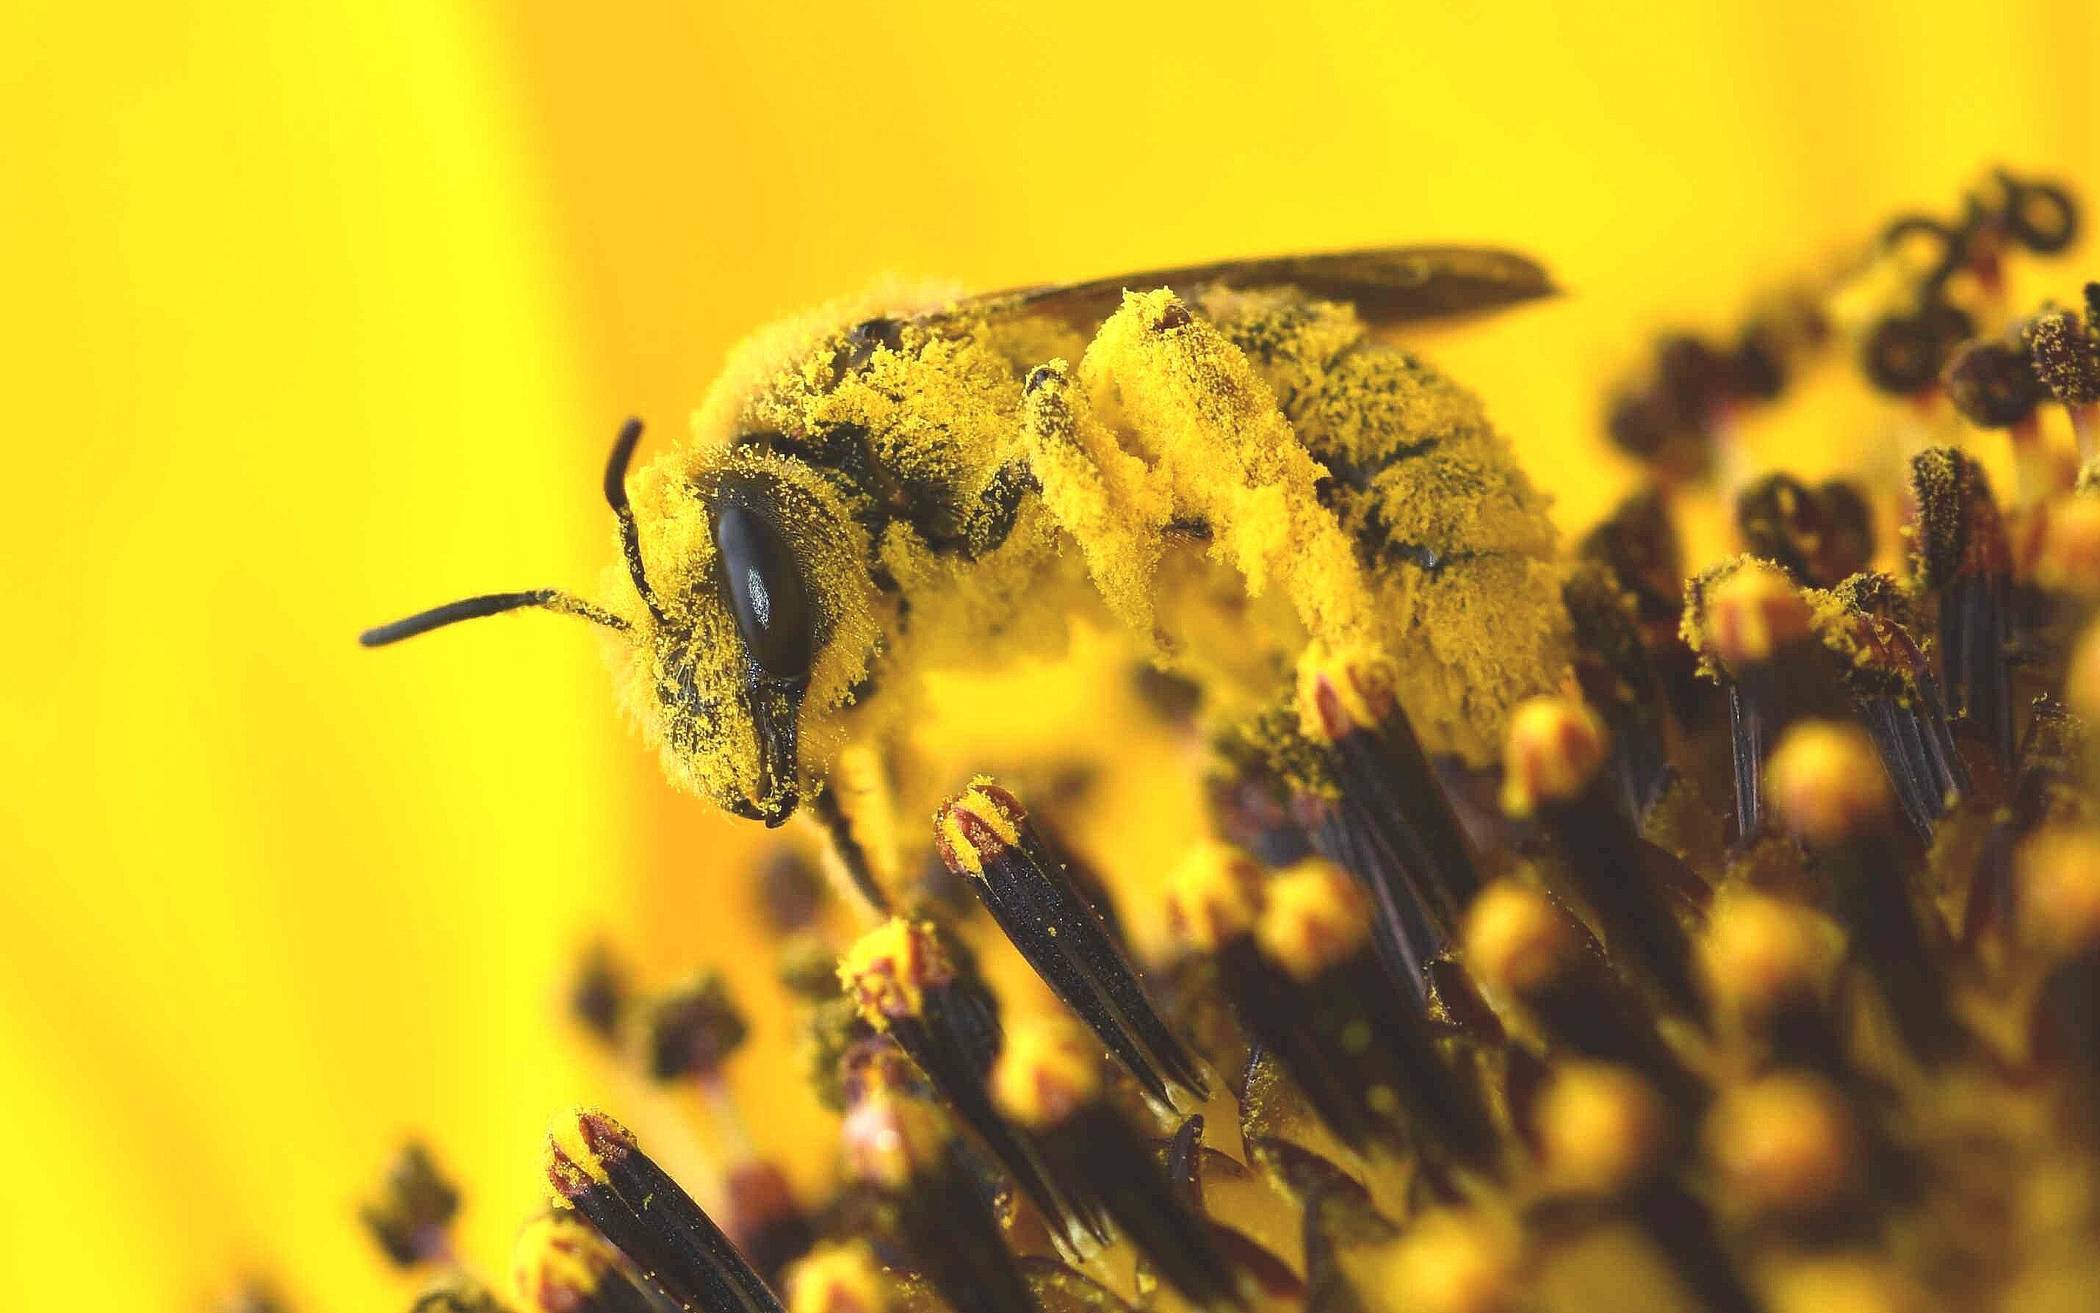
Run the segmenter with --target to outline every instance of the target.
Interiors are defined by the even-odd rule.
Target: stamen
[[[1707,1150],[1720,1175],[1729,1203],[1755,1217],[1770,1217],[1829,1236],[1846,1220],[1840,1214],[1862,1188],[1862,1151],[1852,1111],[1834,1088],[1814,1076],[1781,1073],[1731,1091],[1714,1107],[1705,1129]]]
[[[1409,1308],[1421,1313],[1515,1313],[1522,1305],[1523,1283],[1516,1243],[1484,1217],[1453,1211],[1440,1211],[1417,1218],[1401,1238],[1382,1253],[1371,1289],[1405,1293]]]
[[[2100,1010],[2093,1001],[2100,996],[2100,833],[2088,828],[2061,828],[2040,834],[2021,851],[2019,863],[2024,902],[2022,910],[2027,942],[2040,950],[2047,970],[2030,1018],[2030,1042],[2037,1056],[2046,1062],[2064,1063],[2072,1070],[2075,1115],[2089,1136],[2100,1135]]]
[[[895,917],[857,940],[840,964],[839,979],[869,1025],[894,1039],[961,1119],[1042,1213],[1059,1243],[1080,1256],[1108,1240],[1100,1217],[1077,1202],[1067,1184],[1056,1180],[1049,1167],[995,1108],[986,1082],[999,1048],[999,1023],[995,1001],[981,985],[959,977],[932,924]]]
[[[719,971],[702,971],[687,984],[652,1001],[643,1020],[643,1043],[649,1077],[660,1082],[687,1080],[710,1082],[720,1079],[724,1062],[741,1046],[748,1033],[748,1026],[735,1004]]]
[[[579,1109],[557,1119],[548,1133],[547,1173],[557,1204],[579,1212],[655,1286],[686,1310],[713,1313],[782,1313],[780,1302],[716,1224],[675,1181],[642,1152],[632,1134],[605,1113]]]
[[[1973,945],[1986,936],[2012,928],[2018,919],[2018,885],[2013,876],[2015,850],[2031,833],[2044,824],[2072,820],[2084,807],[2085,778],[2082,763],[2085,750],[2083,726],[2052,698],[2036,698],[2020,748],[2010,798],[1995,812],[1977,860],[1962,927],[1963,942]]]
[[[657,1307],[650,1297],[626,1275],[616,1252],[596,1230],[573,1213],[563,1211],[546,1214],[525,1225],[515,1245],[512,1270],[514,1291],[522,1309],[529,1313],[649,1313]]]
[[[1864,735],[1853,728],[1809,722],[1792,729],[1773,754],[1769,778],[1775,808],[1824,869],[1830,882],[1832,908],[1850,936],[1852,955],[1868,968],[1883,992],[1907,1044],[1921,1061],[1936,1062],[1950,1055],[1961,1041],[1906,880],[1889,786]]]
[[[1104,1100],[1099,1059],[1076,1030],[1056,1022],[1038,1021],[1013,1027],[994,1074],[994,1088],[1003,1111],[1028,1130],[1046,1157],[1060,1166],[1060,1177],[1078,1182],[1124,1235],[1154,1264],[1167,1282],[1195,1305],[1214,1308],[1240,1305],[1232,1270],[1214,1243],[1208,1223],[1183,1201],[1139,1133]]]
[[[2054,310],[2042,313],[2023,325],[2022,337],[2035,373],[2053,398],[2068,410],[2077,440],[2080,462],[2089,464],[2100,457],[2100,282],[2086,286],[2087,313],[2083,321],[2074,311]]]
[[[1701,946],[1701,962],[1718,1029],[1761,1045],[1764,1065],[1805,1068],[1841,1079],[1848,1070],[1842,1039],[1830,1017],[1827,1002],[1829,984],[1842,947],[1837,930],[1801,907],[1759,894],[1739,892],[1717,901]]]
[[[1267,962],[1281,970],[1266,983],[1275,1011],[1297,1019],[1296,1025],[1327,1050],[1321,1067],[1337,1074],[1348,1089],[1325,1095],[1325,1102],[1350,1097],[1364,1114],[1390,1125],[1398,1116],[1420,1156],[1437,1169],[1458,1165],[1494,1175],[1501,1167],[1493,1123],[1476,1090],[1466,1085],[1446,1063],[1425,1020],[1396,985],[1370,943],[1370,902],[1357,884],[1334,864],[1313,858],[1279,875],[1271,883],[1255,936]]]
[[[1486,992],[1531,1022],[1549,1046],[1598,1061],[1622,1064],[1640,1072],[1678,1106],[1692,1113],[1704,1107],[1708,1096],[1702,1083],[1688,1071],[1656,1031],[1652,1016],[1605,968],[1596,949],[1575,921],[1543,895],[1506,879],[1487,887],[1468,914],[1464,939],[1466,965]]]
[[[1670,702],[1640,631],[1637,603],[1598,565],[1577,566],[1562,591],[1576,639],[1575,673],[1586,702],[1597,708],[1609,730],[1611,771],[1623,810],[1637,821],[1646,817],[1673,776],[1668,757]]]
[[[898,1230],[913,1263],[956,1313],[1037,1313],[1037,1306],[1002,1237],[1000,1225],[956,1145],[945,1119],[933,1105],[900,1089],[882,1089],[867,1096],[850,1111],[843,1127],[846,1163],[854,1176],[882,1191],[895,1207]]]
[[[1427,963],[1453,940],[1459,913],[1481,886],[1474,851],[1395,693],[1393,670],[1385,659],[1361,653],[1329,654],[1313,651],[1299,665],[1299,722],[1308,738],[1327,747],[1338,792],[1332,823],[1314,829],[1315,847],[1363,881],[1377,903],[1384,950],[1397,975],[1419,994]]]
[[[402,1147],[388,1167],[377,1196],[359,1208],[359,1216],[388,1259],[399,1267],[409,1268],[446,1261],[453,1253],[450,1229],[461,1202],[457,1187],[440,1171],[425,1145],[412,1141]]]
[[[1154,1100],[1169,1108],[1198,1106],[1207,1096],[1208,1086],[1193,1055],[1167,1025],[1144,992],[1136,970],[1012,794],[981,777],[938,813],[935,845],[948,868],[967,881],[1016,948],[1050,987],[1094,1032]]]
[[[866,1244],[856,1242],[822,1244],[792,1266],[787,1277],[788,1313],[889,1313],[896,1303],[892,1283]]]
[[[1613,1201],[1648,1236],[1703,1305],[1717,1313],[1758,1313],[1759,1306],[1721,1246],[1712,1212],[1676,1180],[1681,1157],[1681,1136],[1668,1102],[1638,1076],[1627,1070],[1604,1065],[1578,1064],[1561,1070],[1542,1098],[1537,1113],[1542,1166],[1552,1183],[1577,1195]]]
[[[1735,788],[1736,837],[1743,842],[1756,832],[1762,815],[1762,769],[1770,745],[1791,721],[1806,715],[1837,713],[1847,701],[1834,673],[1814,642],[1810,611],[1790,581],[1775,568],[1745,556],[1703,573],[1687,585],[1682,633],[1688,646],[1701,657],[1702,672],[1719,682],[1728,695]]]
[[[1679,860],[1642,838],[1627,815],[1613,805],[1600,771],[1607,753],[1604,727],[1581,704],[1559,698],[1536,698],[1521,704],[1511,719],[1505,756],[1503,806],[1514,817],[1538,815],[1555,841],[1583,903],[1593,911],[1611,957],[1629,967],[1686,1015],[1698,1015],[1689,941],[1668,899],[1687,900],[1702,907],[1707,888]]]
[[[1948,716],[1930,665],[1907,629],[1908,601],[1898,585],[1887,575],[1868,573],[1850,577],[1828,593],[1815,593],[1817,635],[1849,693],[1854,715],[1864,724],[1908,820],[1921,839],[1929,842],[1936,824],[1970,784],[1968,770],[1953,739]]]
[[[2002,520],[1981,465],[1954,448],[1935,448],[1917,454],[1910,464],[1910,484],[1914,505],[1912,567],[1921,586],[1937,598],[1941,664],[1951,712],[1963,717],[2004,766],[2009,766],[2012,747],[2011,679],[2005,653],[2010,636],[2010,554]]]

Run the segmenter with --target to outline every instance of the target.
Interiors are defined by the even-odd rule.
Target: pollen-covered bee
[[[617,635],[622,696],[675,782],[738,815],[776,825],[807,804],[842,838],[853,831],[831,783],[844,753],[880,765],[921,700],[920,677],[933,670],[994,668],[1025,652],[1055,650],[1080,611],[1128,634],[1144,659],[1196,682],[1213,732],[1259,755],[1294,786],[1318,788],[1298,763],[1299,676],[1309,662],[1383,669],[1427,752],[1484,765],[1498,750],[1507,708],[1563,677],[1565,623],[1545,506],[1469,393],[1376,334],[1408,323],[1496,309],[1550,293],[1544,271],[1519,255],[1468,248],[1397,248],[1178,269],[965,299],[926,289],[889,288],[768,327],[739,346],[695,418],[693,436],[627,480],[641,425],[621,430],[605,476],[628,581],[593,600],[551,588],[467,598],[364,633],[373,647],[465,619],[532,606],[582,617]]]

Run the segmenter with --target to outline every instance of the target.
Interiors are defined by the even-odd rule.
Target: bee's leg
[[[1209,321],[1193,313],[1169,290],[1129,295],[1096,334],[1081,363],[1074,409],[1098,419],[1147,469],[1146,484],[1166,502],[1170,519],[1199,521],[1210,528],[1214,554],[1230,560],[1244,577],[1250,593],[1259,595],[1273,582],[1284,591],[1308,634],[1319,644],[1340,650],[1375,646],[1373,590],[1350,537],[1315,492],[1325,470],[1308,452],[1250,359]]]
[[[1112,615],[1149,640],[1155,639],[1152,587],[1172,506],[1143,461],[1123,450],[1071,392],[1068,366],[1061,360],[1037,367],[1025,384],[1023,447],[1029,468],[1040,487],[1043,504],[1082,551],[1091,579]]]
[[[899,858],[894,819],[894,799],[887,754],[877,742],[857,742],[840,749],[825,789],[813,802],[810,811],[824,831],[834,864],[833,882],[870,922],[890,911],[890,890],[896,888]]]

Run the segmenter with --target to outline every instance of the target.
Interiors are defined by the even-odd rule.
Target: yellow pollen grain
[[[1314,858],[1299,862],[1276,877],[1266,888],[1267,899],[1256,929],[1257,940],[1264,954],[1300,981],[1309,981],[1363,949],[1371,933],[1371,903],[1356,882],[1332,862]]]

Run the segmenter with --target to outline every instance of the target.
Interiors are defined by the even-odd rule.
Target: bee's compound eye
[[[745,504],[743,498],[725,498],[716,505],[712,532],[721,560],[722,586],[740,634],[754,663],[766,674],[779,679],[804,680],[809,676],[815,655],[814,613],[793,545],[767,511]]]

